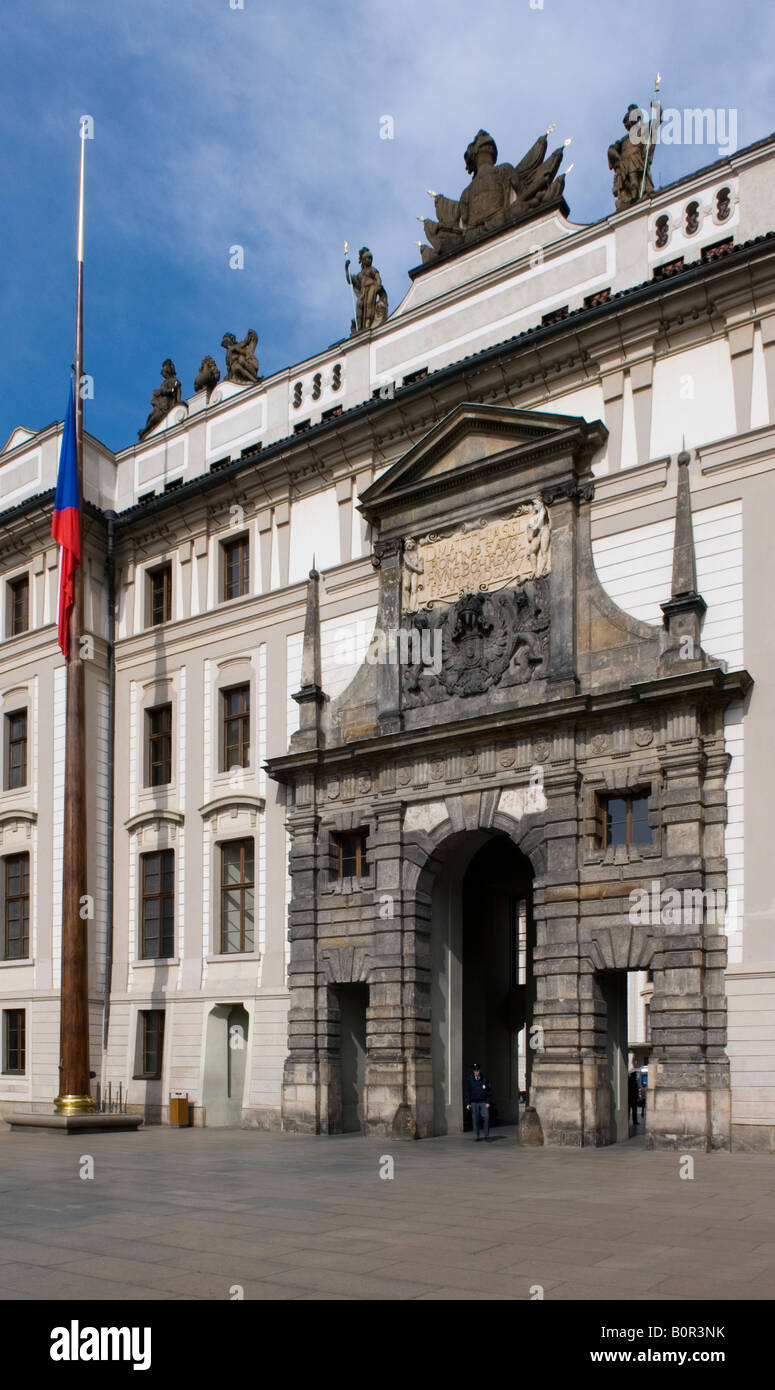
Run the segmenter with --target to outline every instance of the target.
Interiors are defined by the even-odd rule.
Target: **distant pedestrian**
[[[641,1070],[640,1077],[640,1098],[641,1116],[645,1118],[647,1095],[648,1075],[646,1067]]]
[[[481,1123],[484,1123],[484,1135],[485,1141],[489,1141],[489,1117],[491,1088],[488,1080],[482,1073],[478,1062],[473,1062],[471,1073],[466,1081],[465,1096],[466,1107],[471,1113],[475,1141],[479,1143]]]
[[[633,1126],[638,1127],[638,1122],[637,1113],[640,1093],[639,1074],[637,1070],[633,1067],[628,1076],[628,1107],[631,1114]]]

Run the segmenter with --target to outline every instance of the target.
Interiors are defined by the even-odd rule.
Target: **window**
[[[246,684],[237,687],[233,687],[222,692],[223,750],[221,771],[228,771],[234,768],[245,768],[250,766],[250,685]]]
[[[254,951],[254,844],[252,839],[227,842],[221,848],[221,953],[241,953]]]
[[[172,614],[172,578],[171,565],[166,564],[148,572],[147,581],[148,618],[147,625],[154,626],[171,620]]]
[[[172,707],[170,703],[152,708],[146,712],[147,754],[147,768],[146,785],[153,787],[170,784],[172,777]]]
[[[511,945],[510,982],[512,987],[524,986],[526,982],[527,961],[528,902],[523,898],[514,898],[510,900],[511,912]]]
[[[27,709],[7,713],[5,717],[6,743],[5,789],[9,790],[24,787],[27,782]]]
[[[228,600],[249,594],[249,539],[245,536],[222,544],[223,558],[223,599]]]
[[[25,1010],[4,1010],[3,1017],[3,1072],[7,1074],[24,1075],[26,1070],[26,1019]]]
[[[137,1079],[157,1079],[161,1077],[165,1015],[163,1010],[144,1010],[139,1013],[140,1026],[139,1071],[136,1075]]]
[[[9,582],[8,587],[8,627],[9,635],[14,636],[27,631],[29,627],[29,577],[25,574]]]
[[[169,958],[174,954],[174,853],[171,849],[141,855],[142,927],[141,959]]]
[[[651,843],[651,831],[648,820],[648,796],[642,792],[619,797],[606,797],[603,802],[602,833],[602,848],[607,848],[620,845],[646,845]]]
[[[333,876],[338,878],[351,877],[364,877],[369,875],[369,866],[365,858],[368,835],[368,831],[357,831],[346,833],[334,835],[335,860],[335,868]]]
[[[29,854],[25,852],[4,857],[3,887],[4,897],[3,910],[4,924],[3,959],[26,959],[29,954]]]

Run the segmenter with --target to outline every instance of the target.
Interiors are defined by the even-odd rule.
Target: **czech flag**
[[[52,525],[52,535],[60,547],[59,597],[58,604],[58,642],[65,657],[69,657],[69,620],[74,601],[74,575],[81,562],[81,549],[74,393],[73,381],[71,381],[60,456]]]

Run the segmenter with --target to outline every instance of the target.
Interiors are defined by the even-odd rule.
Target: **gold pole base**
[[[94,1098],[89,1095],[63,1095],[57,1097],[54,1102],[54,1109],[56,1113],[66,1115],[74,1115],[94,1113],[96,1109]]]

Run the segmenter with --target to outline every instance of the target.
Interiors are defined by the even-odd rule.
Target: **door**
[[[628,1045],[627,970],[601,972],[598,977],[606,1008],[606,1052],[610,1106],[610,1143],[629,1139],[628,1091]]]
[[[366,1012],[368,1004],[368,986],[360,984],[341,985],[337,991],[340,1015],[340,1044],[342,1103],[342,1132],[362,1132],[364,1117],[364,1099],[366,1044]]]

